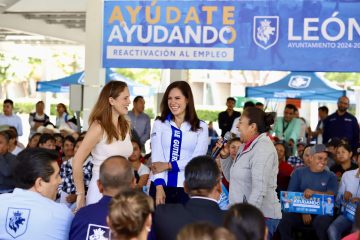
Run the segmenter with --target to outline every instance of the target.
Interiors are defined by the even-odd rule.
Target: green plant
[[[202,120],[207,122],[212,121],[217,121],[218,117],[218,115],[220,111],[203,110],[197,110],[196,113],[197,111],[198,118]]]
[[[33,103],[21,103],[17,102],[15,103],[14,104],[14,112],[19,113],[24,113],[28,114],[34,111],[35,109],[35,104]]]
[[[154,115],[153,109],[145,109],[144,112],[145,113],[149,116],[150,119],[154,119],[155,117],[155,113]]]

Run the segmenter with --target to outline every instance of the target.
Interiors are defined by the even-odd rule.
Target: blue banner
[[[341,214],[343,215],[349,220],[353,222],[355,222],[355,217],[356,209],[358,205],[358,203],[347,202],[344,200],[341,201],[341,206],[340,211],[341,209]],[[340,198],[343,199],[343,197]]]
[[[349,1],[341,0],[260,0],[256,1],[244,0],[219,1],[207,0],[155,0],[151,1],[117,0],[104,0],[103,50],[103,66],[120,68],[131,67],[141,68],[202,69],[279,70],[304,71],[360,71],[360,0]]]
[[[324,195],[314,194],[309,199],[305,198],[302,192],[294,192],[282,191],[280,196],[280,200],[283,212],[289,212],[309,214],[322,215],[333,215],[334,207],[334,197],[329,195]]]

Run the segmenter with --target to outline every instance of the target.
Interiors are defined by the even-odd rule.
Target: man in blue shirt
[[[309,199],[314,194],[336,195],[338,188],[337,178],[334,173],[325,170],[328,154],[325,145],[321,144],[316,144],[311,149],[311,158],[309,167],[298,168],[292,175],[289,184],[288,191],[295,192],[304,192],[304,197]],[[316,232],[318,239],[322,240],[327,239],[327,230],[332,221],[332,216],[324,215],[316,215],[293,213],[284,213],[278,228],[281,235],[282,240],[292,239],[292,228],[308,225],[312,226]]]
[[[335,138],[346,138],[346,139],[352,147],[354,154],[359,144],[359,125],[356,117],[346,111],[349,107],[349,97],[343,96],[338,99],[338,108],[336,112],[330,115],[324,120],[323,125],[324,123],[323,130],[323,143],[326,144],[330,139]]]
[[[108,214],[108,209],[111,198],[122,190],[129,188],[134,188],[135,184],[134,172],[129,161],[125,158],[121,156],[113,156],[103,162],[100,167],[100,176],[98,182],[98,187],[103,196],[97,203],[89,205],[80,209],[76,214],[71,225],[69,240],[109,239],[110,234],[110,230],[106,222],[106,218]]]
[[[50,150],[35,148],[28,148],[20,153],[17,157],[20,163],[15,167],[14,174],[17,179],[17,186],[13,193],[0,194],[0,239],[5,240],[15,239],[19,240],[42,239],[62,240],[67,239],[71,223],[73,216],[70,210],[64,205],[55,202],[56,193],[61,180],[59,173],[59,167],[57,163],[58,153]]]
[[[151,138],[150,137],[150,119],[148,115],[144,113],[145,105],[145,101],[143,97],[141,96],[136,96],[133,101],[133,109],[127,113],[131,121],[131,126],[133,130],[135,130],[136,133],[138,137],[141,144],[141,147],[144,151],[144,146],[146,141]]]

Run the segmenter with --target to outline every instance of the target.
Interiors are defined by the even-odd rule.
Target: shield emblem
[[[253,22],[253,39],[256,45],[257,45],[265,50],[266,50],[273,46],[277,43],[279,34],[279,17],[277,16],[255,16]]]
[[[88,226],[86,240],[109,240],[111,235],[109,227],[100,225],[93,224],[89,224]]]
[[[299,89],[308,87],[311,81],[311,77],[307,76],[296,75],[292,76],[291,75],[288,86],[292,88],[296,88]]]
[[[16,238],[26,233],[27,227],[29,220],[31,210],[29,209],[19,208],[15,208],[9,207],[7,212],[6,223],[6,232],[14,238]]]

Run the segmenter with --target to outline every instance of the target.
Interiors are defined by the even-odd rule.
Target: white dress
[[[99,190],[97,186],[97,181],[99,178],[99,171],[101,163],[105,160],[110,157],[119,155],[128,158],[132,153],[133,149],[129,133],[124,140],[117,140],[119,141],[114,140],[111,144],[107,143],[107,138],[105,132],[102,138],[94,147],[91,152],[93,157],[93,161],[92,178],[90,182],[86,198],[86,205],[92,204],[97,202],[103,197]]]

